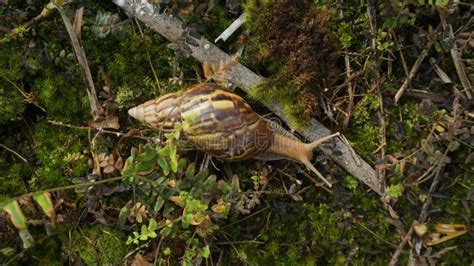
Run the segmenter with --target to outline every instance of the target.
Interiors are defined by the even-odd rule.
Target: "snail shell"
[[[165,131],[182,130],[183,136],[197,148],[217,158],[228,161],[235,161],[249,159],[265,151],[272,146],[273,139],[273,133],[267,122],[263,119],[239,96],[224,90],[216,84],[203,83],[192,87],[187,90],[168,94],[157,99],[151,100],[129,110],[129,115],[151,127]]]

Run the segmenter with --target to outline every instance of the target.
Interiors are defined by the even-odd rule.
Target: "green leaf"
[[[240,192],[240,181],[237,175],[235,175],[232,177],[231,188],[231,193],[235,194],[236,193]]]
[[[141,227],[141,234],[143,235],[147,234],[148,230],[147,226],[143,224]]]
[[[173,173],[177,173],[178,169],[178,161],[175,159],[171,159],[171,169]]]
[[[165,256],[169,256],[171,253],[171,249],[168,247],[164,249],[163,254]]]
[[[174,204],[170,202],[166,202],[164,206],[163,212],[162,215],[166,217],[169,214],[174,210],[174,206],[176,206]]]
[[[170,236],[172,232],[172,228],[166,227],[162,229],[161,228],[160,235],[161,235],[165,237],[166,237]]]
[[[148,145],[141,146],[137,158],[138,161],[149,161],[154,159],[156,155],[155,151],[154,150],[151,146],[151,145],[146,144]]]
[[[149,230],[153,230],[153,231],[157,229],[158,229],[158,225],[155,219],[151,218],[149,222],[148,229]]]
[[[180,158],[178,162],[178,171],[177,171],[182,177],[182,175],[185,171],[186,165],[187,167],[187,162],[186,158]]]
[[[156,238],[157,236],[156,232],[154,231],[149,231],[148,233],[148,237],[152,238]]]
[[[126,219],[130,216],[131,212],[130,208],[129,208],[126,206],[122,208],[119,213],[119,220],[121,223],[125,223]]]
[[[170,153],[171,151],[169,146],[166,146],[164,147],[158,151],[158,154],[162,157],[170,157]]]
[[[195,175],[193,179],[194,182],[203,183],[205,179],[209,176],[209,172],[207,168],[206,168],[202,170]]]
[[[178,148],[174,145],[171,145],[169,146],[170,152],[169,156],[171,160],[172,160],[176,159],[177,149]]]
[[[182,219],[182,224],[184,229],[188,228],[192,219],[193,215],[190,213],[188,213],[184,215]]]
[[[35,201],[39,204],[41,208],[44,212],[50,219],[54,219],[55,216],[55,212],[53,203],[51,199],[51,195],[49,192],[45,192],[43,193],[35,194],[33,197]]]
[[[141,175],[149,173],[154,170],[155,166],[155,161],[153,160],[151,161],[139,161],[136,165],[135,169],[136,173],[143,174]]]
[[[196,169],[196,164],[193,162],[189,164],[186,170],[186,178],[190,179],[190,178],[194,177]]]
[[[0,250],[0,254],[4,255],[5,256],[12,256],[15,252],[15,250],[13,248],[9,247],[4,247],[6,248],[1,248]]]
[[[22,239],[23,247],[26,249],[32,246],[34,241],[33,238],[28,230],[24,229],[25,230],[19,230],[19,234],[21,241]]]
[[[26,219],[17,201],[16,200],[12,200],[3,207],[3,211],[4,210],[9,214],[10,218],[11,221],[16,228],[20,230],[27,230]]]
[[[202,252],[202,256],[207,259],[208,257],[209,259],[210,254],[210,250],[209,245],[207,245],[203,248]]]
[[[167,161],[162,157],[161,157],[159,158],[158,159],[158,163],[162,170],[164,175],[167,176],[168,176],[170,172],[170,168]]]
[[[165,202],[165,199],[163,197],[159,196],[158,196],[156,200],[156,202],[154,208],[154,212],[158,212],[163,206]]]

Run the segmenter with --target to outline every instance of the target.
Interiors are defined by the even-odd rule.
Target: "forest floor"
[[[474,264],[474,154],[474,6],[466,1],[344,1],[250,0],[148,1],[74,1],[0,0],[0,264],[20,265],[183,264],[344,265],[391,264],[433,265],[437,264],[470,265]],[[341,133],[340,142],[352,149],[351,155],[343,154],[328,143],[320,153],[317,148],[312,163],[332,183],[330,188],[298,163],[286,160],[265,162],[254,159],[238,162],[223,162],[182,144],[183,129],[166,133],[148,128],[128,115],[128,109],[152,99],[208,81],[208,77],[243,97],[256,112],[275,121],[304,141],[309,127]],[[246,15],[244,24],[227,39],[214,43],[233,60],[222,62],[199,57],[200,45],[194,39],[214,41],[242,14]],[[355,158],[357,166],[366,165],[374,177],[350,171],[338,155]],[[163,24],[160,29],[148,27],[161,15],[177,18],[179,29]],[[242,80],[232,83],[242,66],[261,82]],[[171,42],[160,31],[188,33]],[[126,6],[136,8],[135,18],[126,14]],[[310,122],[315,119],[322,123],[316,126]],[[366,184],[372,178],[375,185]]]

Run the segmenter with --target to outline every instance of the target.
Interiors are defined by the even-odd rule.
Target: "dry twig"
[[[28,31],[36,24],[40,22],[45,19],[53,13],[55,6],[54,1],[51,1],[44,7],[40,14],[35,17],[29,21],[22,25],[10,30],[10,34],[13,39],[17,38],[18,33],[24,31]],[[6,39],[0,39],[0,45],[7,43],[10,40]],[[72,2],[72,0],[64,0],[62,3],[63,6]]]
[[[392,266],[397,265],[399,256],[403,250],[405,245],[407,244],[410,239],[412,234],[413,234],[414,229],[415,221],[414,221],[411,226],[408,232],[407,232],[398,246],[391,259],[389,265]]]
[[[91,109],[91,113],[94,119],[94,121],[98,121],[103,116],[104,111],[98,100],[95,88],[90,70],[85,53],[76,34],[75,33],[70,21],[61,6],[54,4],[56,8],[60,14],[63,20],[70,38],[71,39],[71,43],[74,49],[76,57],[80,67],[81,73],[85,83],[86,87],[87,94],[89,98]]]
[[[433,44],[433,41],[430,41],[425,48],[420,54],[418,58],[415,62],[410,71],[408,76],[405,80],[404,82],[395,95],[394,99],[396,104],[398,104],[398,102],[409,85],[411,81],[417,72],[421,64],[428,54],[429,49],[430,49]]]
[[[456,41],[451,24],[447,24],[446,19],[442,12],[440,12],[440,17],[441,21],[444,31],[447,31],[449,37],[452,41],[452,46],[450,50],[451,56],[453,60],[454,65],[459,78],[464,89],[464,93],[465,93],[468,99],[472,99],[472,93],[474,92],[471,84],[468,78],[464,69],[464,64],[462,63],[460,54],[459,54]]]
[[[9,148],[2,144],[0,144],[0,147],[2,147],[6,150],[10,152],[16,156],[20,159],[25,163],[28,163],[27,159],[26,159],[21,155],[17,152]]]

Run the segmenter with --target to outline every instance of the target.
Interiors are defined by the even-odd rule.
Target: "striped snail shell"
[[[254,112],[250,106],[239,96],[223,89],[216,84],[204,83],[192,87],[184,91],[167,94],[157,99],[151,100],[129,110],[130,115],[140,121],[154,128],[170,131],[180,128],[185,138],[197,148],[219,159],[230,161],[235,161],[248,159],[268,149],[272,145],[273,134],[267,122]]]
[[[144,103],[129,110],[129,115],[153,128],[159,129],[167,132],[179,129],[187,140],[197,148],[217,158],[228,161],[237,161],[252,158],[257,158],[263,160],[288,159],[302,163],[317,175],[329,186],[331,185],[310,162],[313,155],[312,150],[324,141],[339,135],[338,132],[309,143],[303,143],[297,139],[287,136],[281,132],[272,130],[267,121],[254,112],[250,106],[239,96],[223,89],[219,85],[206,83],[193,86],[186,90],[168,94],[161,97]]]

